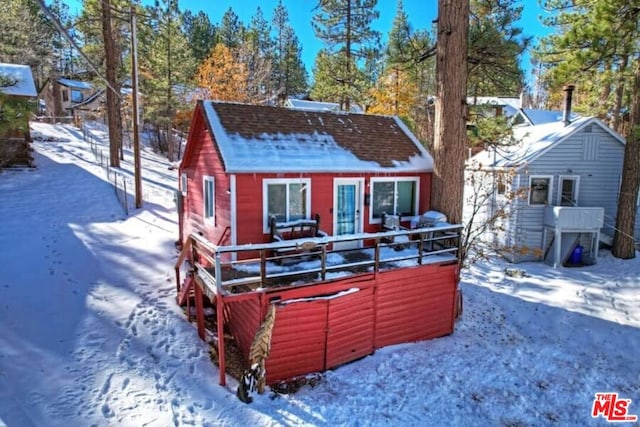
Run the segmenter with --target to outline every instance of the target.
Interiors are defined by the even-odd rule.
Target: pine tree
[[[1,0],[0,6],[0,62],[29,65],[36,81],[37,87],[41,87],[49,76],[54,66],[53,47],[54,29],[33,0]]]
[[[217,42],[222,43],[229,48],[235,48],[239,47],[243,38],[245,30],[244,26],[237,15],[230,6],[223,16],[222,21],[218,27]]]
[[[307,88],[307,73],[301,58],[302,48],[298,39],[293,29],[290,25],[288,15],[288,11],[280,0],[273,13],[273,17],[272,22],[274,35],[274,43],[272,77],[272,84],[278,104],[282,105],[286,99],[290,96],[306,92]]]
[[[417,98],[418,94],[415,77],[417,53],[413,45],[411,28],[401,0],[398,0],[397,10],[389,36],[385,52],[385,64],[383,74],[377,81],[377,86],[372,91],[372,104],[367,111],[376,114],[384,114],[399,115],[406,121],[410,121],[410,109],[419,102]]]
[[[110,150],[110,162],[112,166],[119,166],[122,147],[122,113],[121,109],[122,101],[121,90],[124,80],[129,77],[122,59],[124,54],[130,47],[129,2],[125,0],[84,0],[82,11],[75,24],[75,28],[80,32],[79,36],[82,41],[83,52],[89,57],[93,64],[103,64],[104,69],[100,70],[106,81],[96,79],[97,85],[106,85],[106,115],[109,128]]]
[[[271,28],[266,20],[260,7],[258,7],[245,33],[240,47],[237,51],[239,55],[240,60],[246,64],[247,76],[247,89],[249,102],[255,104],[261,104],[270,101],[272,97],[271,81],[273,54],[273,42],[270,36]]]
[[[469,0],[438,0],[438,32],[436,58],[436,71],[437,95],[435,113],[435,128],[433,148],[434,162],[432,193],[432,207],[446,214],[449,222],[460,223],[462,219],[462,211],[464,176],[464,153],[466,142],[467,55],[469,7]]]
[[[204,12],[200,11],[195,15],[190,11],[186,10],[183,17],[183,27],[194,58],[197,63],[202,62],[210,53],[213,47],[216,43],[216,27],[210,22],[209,18]]]
[[[330,80],[323,82],[322,86],[332,84],[338,87],[340,105],[344,110],[348,110],[352,102],[361,103],[369,88],[367,83],[371,81],[363,72],[363,61],[376,55],[374,53],[379,47],[380,34],[371,28],[371,23],[378,18],[379,13],[375,9],[378,0],[326,0],[319,3],[319,11],[313,18],[312,24],[317,37],[324,41],[326,58],[335,54],[336,58],[332,62],[335,73]],[[313,87],[312,92],[319,93],[327,92],[326,90]],[[319,79],[315,76],[316,84]],[[318,56],[317,60],[324,60]]]
[[[77,61],[77,55],[70,43],[64,35],[57,31],[53,35],[52,43],[53,53],[55,63],[54,67],[57,74],[72,76],[74,75]],[[71,37],[75,39],[75,32],[73,26],[73,19],[70,14],[68,5],[59,0],[54,0],[50,7],[52,13],[65,29],[67,29],[67,34]]]
[[[119,86],[117,83],[117,73],[120,66],[120,55],[113,30],[112,23],[112,5],[110,0],[101,0],[101,16],[103,40],[105,56],[106,77],[108,86],[106,94],[107,113],[110,144],[110,166],[115,167],[120,167],[120,162],[119,151],[122,145],[121,123],[120,112],[120,99]]]
[[[472,95],[503,95],[518,96],[524,86],[524,74],[519,64],[519,57],[529,46],[531,38],[522,36],[522,28],[515,25],[522,15],[523,6],[516,4],[516,0],[504,0],[497,2],[493,0],[471,0],[470,8],[471,12],[469,20],[469,55],[468,84]]]
[[[169,158],[172,162],[175,158],[175,145],[172,131],[177,112],[182,109],[187,108],[185,95],[193,86],[192,81],[195,70],[195,63],[186,36],[182,31],[183,26],[182,15],[178,8],[178,0],[165,0],[157,3],[154,7],[146,7],[146,14],[152,18],[147,24],[147,28],[140,32],[140,46],[141,88],[145,96],[144,118],[149,123],[153,124],[158,131],[158,139],[161,151],[166,151]]]
[[[314,99],[338,103],[344,111],[347,106],[345,99],[348,99],[360,102],[364,99],[364,89],[369,81],[362,71],[357,67],[353,58],[351,58],[351,65],[347,67],[345,63],[346,59],[346,55],[338,53],[333,55],[322,49],[318,52],[313,70],[314,76],[314,83],[311,89],[310,95]],[[351,69],[350,85],[338,84],[340,80],[336,80],[336,76],[340,75],[341,71],[349,68]]]

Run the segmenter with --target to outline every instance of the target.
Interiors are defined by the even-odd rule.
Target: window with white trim
[[[263,179],[263,207],[264,229],[268,230],[268,221],[271,216],[275,216],[277,222],[286,222],[310,218],[310,179]]]
[[[214,177],[208,176],[203,176],[203,216],[205,221],[215,221],[215,181]]]
[[[509,190],[510,180],[509,176],[505,173],[501,172],[496,172],[495,179],[495,190],[496,196],[501,197],[505,197]]]
[[[558,197],[557,206],[577,206],[580,177],[577,175],[559,175],[558,193]]]
[[[371,189],[370,223],[378,223],[383,213],[391,215],[398,215],[401,217],[408,217],[417,215],[419,182],[419,178],[372,178],[370,183]]]
[[[183,195],[187,196],[188,186],[188,177],[186,173],[182,173],[181,176],[180,185],[180,189]]]
[[[552,182],[552,176],[531,176],[529,182],[529,205],[549,205],[551,201],[550,198],[551,194]]]

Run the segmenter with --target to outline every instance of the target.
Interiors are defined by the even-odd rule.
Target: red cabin
[[[180,299],[186,300],[189,285],[195,290],[199,316],[203,294],[216,304],[219,335],[226,324],[247,357],[254,336],[271,303],[277,307],[267,371],[268,383],[315,371],[327,369],[372,353],[375,349],[386,345],[447,335],[453,332],[458,276],[459,226],[447,224],[418,225],[414,220],[429,209],[433,159],[398,117],[328,112],[318,112],[200,100],[195,109],[184,157],[180,167],[180,241],[185,249],[177,265],[177,272],[185,257],[192,258],[192,276],[183,284],[177,276]],[[289,274],[282,266],[289,252],[297,257],[301,251],[312,254],[303,268]],[[396,221],[385,229],[382,222],[389,216]],[[235,274],[241,263],[243,275]],[[205,333],[199,320],[201,336]]]

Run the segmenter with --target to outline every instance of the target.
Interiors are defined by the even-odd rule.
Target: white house
[[[503,224],[504,230],[496,234],[496,242],[504,248],[507,258],[514,262],[544,260],[557,266],[565,263],[577,244],[585,250],[585,262],[595,262],[599,240],[610,244],[614,231],[623,162],[625,139],[595,117],[585,117],[569,121],[570,111],[562,118],[536,125],[525,124],[514,127],[514,137],[519,142],[511,146],[486,149],[469,159],[467,168],[489,172],[494,178],[494,194],[481,214],[487,216],[511,195],[519,195],[509,202],[508,215]],[[635,237],[640,236],[640,222],[636,222]]]

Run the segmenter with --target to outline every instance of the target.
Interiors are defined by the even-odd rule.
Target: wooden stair
[[[193,295],[194,288],[193,290],[194,283],[193,276],[189,275],[185,280],[185,281],[182,285],[177,298],[177,302],[180,306],[184,306],[188,301],[189,297]]]

